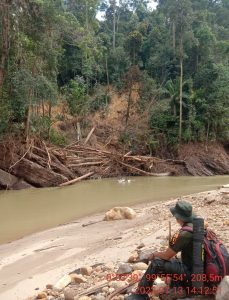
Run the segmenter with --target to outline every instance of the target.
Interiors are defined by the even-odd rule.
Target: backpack
[[[220,282],[224,276],[229,275],[229,254],[226,248],[222,243],[221,240],[218,239],[216,235],[213,231],[209,229],[205,229],[204,238],[204,272],[208,278],[209,282]],[[184,226],[181,230],[187,231],[189,232],[193,232],[192,228],[188,226]]]

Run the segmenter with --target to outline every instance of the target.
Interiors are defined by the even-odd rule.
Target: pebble
[[[87,282],[87,279],[83,276],[81,274],[77,274],[73,273],[71,275],[70,273],[71,280],[72,282],[77,283],[83,283]]]
[[[118,269],[117,274],[127,274],[132,272],[133,270],[133,269],[129,264],[125,263],[124,264],[120,264],[120,265]]]
[[[46,299],[47,298],[47,294],[45,292],[41,292],[39,293],[38,294],[37,299]]]
[[[133,270],[146,270],[148,267],[148,265],[142,262],[137,263],[132,265]]]
[[[80,270],[81,274],[83,275],[90,276],[93,270],[92,267],[88,266],[83,266],[85,267],[81,267]]]

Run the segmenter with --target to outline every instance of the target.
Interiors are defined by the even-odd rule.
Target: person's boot
[[[146,294],[132,294],[125,299],[126,300],[150,300],[149,296]]]

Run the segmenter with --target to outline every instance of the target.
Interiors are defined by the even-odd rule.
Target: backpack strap
[[[215,249],[219,259],[222,267],[223,267],[223,276],[225,276],[227,272],[226,268],[226,264],[222,254],[220,250],[220,246],[221,242],[219,241],[218,241],[215,246]]]
[[[185,231],[193,233],[193,228],[189,226],[184,226],[180,229],[183,231]]]

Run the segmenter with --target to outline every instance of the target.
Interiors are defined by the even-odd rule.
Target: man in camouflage
[[[170,277],[172,279],[169,290],[165,290],[160,296],[161,299],[174,299],[185,297],[186,293],[186,288],[190,283],[190,279],[192,270],[193,252],[193,233],[181,229],[185,226],[193,227],[193,217],[195,216],[193,213],[191,204],[185,201],[178,201],[174,207],[169,209],[181,227],[179,231],[175,233],[170,241],[169,246],[164,252],[155,252],[148,258],[152,261],[139,283],[135,293],[127,297],[127,300],[150,300],[148,293],[152,292],[152,287],[156,276]],[[181,259],[174,258],[178,252],[181,252]],[[171,298],[169,296],[171,293]]]

